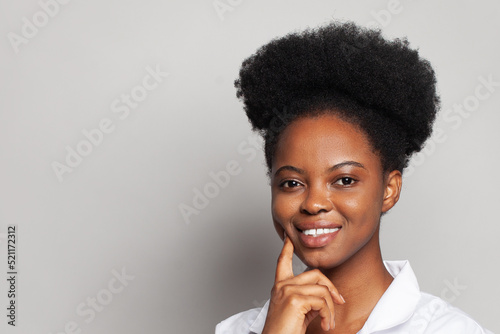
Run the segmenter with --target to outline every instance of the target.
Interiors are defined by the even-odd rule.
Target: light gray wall
[[[406,176],[401,202],[384,219],[382,233],[384,258],[410,260],[423,290],[445,298],[494,331],[498,331],[500,224],[498,216],[500,93],[499,2],[493,1],[243,1],[239,0],[173,1],[67,1],[56,6],[54,0],[1,1],[0,6],[0,169],[0,267],[6,276],[6,225],[18,226],[17,328],[6,325],[5,308],[1,315],[2,333],[61,333],[77,326],[82,333],[212,333],[216,323],[232,314],[262,304],[268,297],[281,244],[270,221],[270,196],[259,139],[252,132],[232,86],[242,60],[271,39],[296,29],[318,26],[334,18],[381,26],[388,37],[407,37],[436,68],[443,107],[449,115],[435,123],[439,136],[413,164],[414,170]],[[185,219],[179,208],[193,205],[196,191],[205,189],[216,193],[205,208]],[[70,160],[74,167],[62,171],[60,182],[52,165],[66,165],[67,147],[88,154],[80,161]],[[228,168],[233,172],[227,185],[213,187],[211,174]],[[94,144],[86,144],[83,131],[102,127],[102,140],[94,130]],[[7,305],[7,281],[0,279],[0,304]],[[138,104],[128,108],[120,99],[133,92]],[[113,278],[123,269],[128,277],[121,283]],[[481,81],[490,79],[496,83],[489,92]],[[454,104],[466,106],[462,115],[453,109]],[[96,298],[98,311],[91,311],[91,298]],[[53,16],[43,15],[41,3],[45,6]],[[155,79],[147,77],[151,71],[159,71]],[[449,284],[461,286],[454,293]],[[221,5],[219,14],[213,4]],[[144,78],[149,89],[142,88]]]

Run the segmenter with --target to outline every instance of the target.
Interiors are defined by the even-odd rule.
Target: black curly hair
[[[334,22],[325,26],[300,32],[295,32],[269,42],[242,63],[238,78],[234,83],[237,90],[237,97],[243,101],[245,110],[254,131],[258,131],[264,137],[264,150],[270,178],[274,152],[280,133],[292,121],[300,117],[314,116],[325,113],[332,113],[360,127],[367,135],[374,149],[380,156],[384,172],[395,170],[403,172],[411,155],[421,150],[426,139],[430,136],[440,101],[436,91],[436,78],[430,63],[418,56],[418,51],[411,49],[406,39],[385,40],[380,30],[364,29],[351,22],[343,23]]]

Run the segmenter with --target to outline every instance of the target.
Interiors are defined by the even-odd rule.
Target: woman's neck
[[[376,304],[392,282],[393,278],[387,270],[383,262],[379,244],[378,230],[372,239],[350,259],[342,264],[332,269],[322,271],[332,282],[344,298],[346,303],[342,305],[335,305],[335,318],[337,327],[349,328],[350,332],[361,329]]]

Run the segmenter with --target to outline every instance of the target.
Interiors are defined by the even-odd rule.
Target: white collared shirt
[[[386,334],[404,333],[419,334],[494,334],[483,328],[464,312],[441,299],[421,291],[414,273],[408,261],[384,261],[385,266],[394,279],[392,283],[381,297],[362,328],[357,334],[367,334],[371,333]],[[265,323],[269,304],[269,299],[262,308],[255,308],[234,315],[219,323],[216,327],[215,334],[261,334]]]

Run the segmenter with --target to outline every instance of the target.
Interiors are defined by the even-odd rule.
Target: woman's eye
[[[293,188],[301,185],[300,184],[300,183],[296,181],[292,180],[289,180],[282,182],[280,186],[283,188]]]
[[[352,185],[355,181],[353,178],[349,177],[343,177],[341,178],[334,183],[337,184],[344,186]]]

